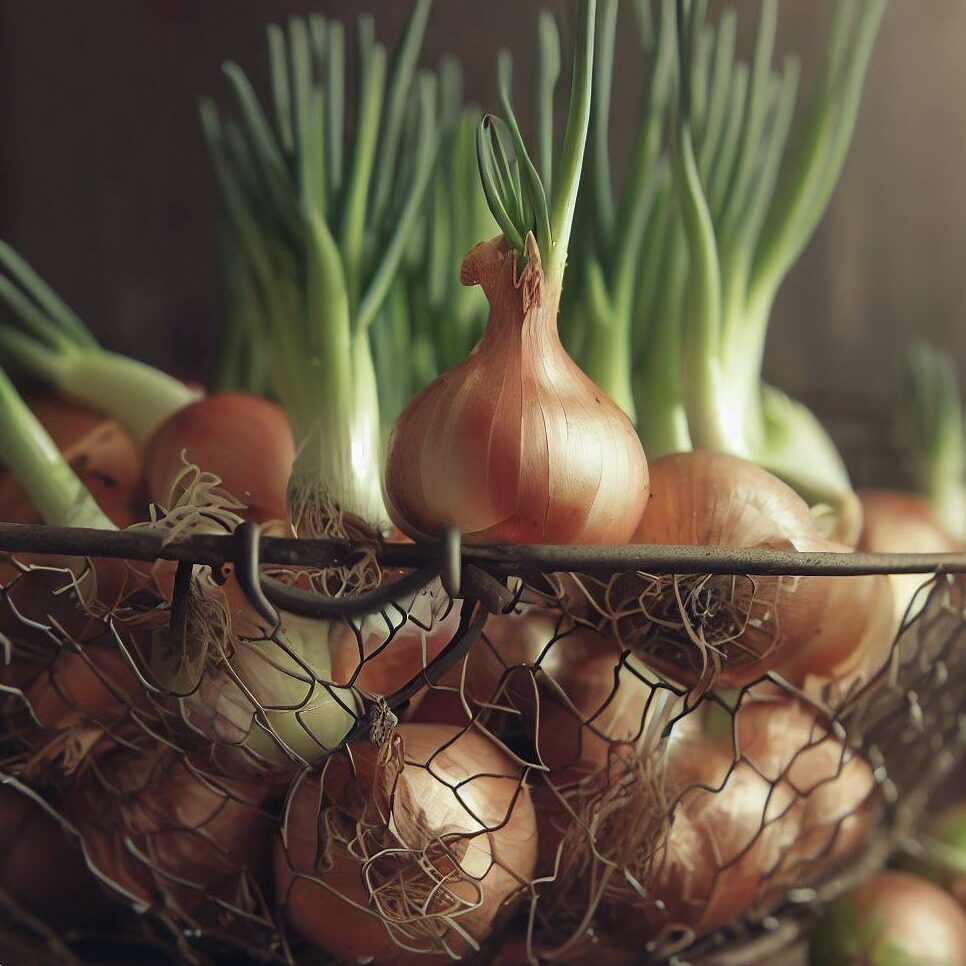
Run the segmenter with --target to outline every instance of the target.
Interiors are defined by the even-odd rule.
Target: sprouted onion
[[[647,467],[640,443],[624,413],[574,364],[559,340],[557,316],[589,121],[596,3],[584,1],[579,6],[572,100],[558,171],[552,186],[537,171],[526,150],[510,104],[508,58],[501,58],[500,93],[516,159],[508,159],[500,122],[488,115],[480,126],[478,153],[484,190],[504,235],[475,247],[463,261],[462,283],[481,286],[491,306],[486,332],[471,357],[424,389],[408,406],[395,425],[387,454],[386,487],[392,517],[411,537],[433,535],[445,524],[457,526],[468,542],[616,543],[629,538],[643,511],[647,494]]]

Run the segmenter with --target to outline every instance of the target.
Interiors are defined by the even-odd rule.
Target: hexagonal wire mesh
[[[859,600],[863,577],[782,576],[780,554],[752,578],[723,550],[684,569],[672,553],[635,570],[619,552],[570,550],[562,567],[521,551],[458,556],[458,547],[383,549],[392,589],[333,603],[330,578],[344,557],[300,567],[317,548],[264,539],[247,524],[232,537],[196,539],[174,549],[116,533],[91,552],[182,558],[182,562],[65,557],[72,544],[37,540],[40,528],[8,528],[5,545],[58,551],[62,556],[7,555],[0,571],[0,631],[5,649],[2,756],[5,792],[16,798],[24,856],[43,841],[60,873],[52,884],[7,858],[3,882],[12,928],[4,943],[40,942],[54,961],[105,962],[103,950],[134,942],[144,961],[314,962],[327,960],[419,961],[437,955],[485,961],[720,963],[765,962],[778,946],[795,941],[822,902],[886,859],[960,756],[966,700],[966,599],[962,577],[936,576],[896,614],[869,627],[871,659],[829,680],[786,663],[761,671],[795,634],[795,602],[821,591]],[[458,606],[441,585],[463,585],[464,603]],[[273,600],[314,617],[276,611]],[[802,648],[831,648],[820,636]],[[231,570],[212,565],[222,552]]]

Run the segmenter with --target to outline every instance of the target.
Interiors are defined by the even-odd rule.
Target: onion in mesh
[[[282,832],[275,844],[276,897],[294,931],[342,961],[373,961],[382,964],[421,963],[428,958],[463,957],[479,947],[529,888],[536,860],[536,826],[532,803],[522,770],[507,753],[481,733],[445,726],[406,724],[378,748],[358,745],[352,748],[353,773],[346,756],[333,757],[318,774],[306,774],[293,786]]]
[[[611,614],[616,637],[652,667],[683,685],[738,687],[755,681],[774,668],[798,681],[808,674],[831,677],[842,674],[861,659],[863,646],[870,632],[881,639],[876,617],[889,609],[889,590],[885,577],[766,577],[705,574],[663,577],[636,574],[616,578],[605,594],[604,609]],[[817,551],[847,550],[820,537],[807,505],[790,487],[756,465],[730,455],[697,451],[663,457],[651,465],[651,502],[634,536],[636,542],[677,545]]]

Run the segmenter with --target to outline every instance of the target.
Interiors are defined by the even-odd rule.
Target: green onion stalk
[[[223,115],[210,100],[203,101],[200,114],[223,199],[229,251],[225,263],[238,267],[236,286],[252,294],[253,320],[268,351],[270,389],[286,409],[299,448],[289,487],[290,513],[299,533],[306,535],[363,535],[389,527],[381,486],[382,453],[378,391],[370,339],[372,326],[382,318],[432,179],[438,144],[436,79],[416,68],[430,5],[429,0],[417,0],[391,64],[385,46],[376,41],[371,17],[358,19],[358,80],[354,124],[347,121],[345,34],[341,24],[318,17],[292,19],[287,31],[275,25],[268,27],[271,108],[266,111],[243,71],[233,63],[224,65],[235,110]]]
[[[487,114],[477,128],[477,159],[486,201],[508,244],[516,252],[521,266],[527,263],[533,254],[538,254],[548,293],[557,293],[550,302],[560,297],[573,228],[590,122],[594,71],[594,41],[597,17],[595,0],[579,0],[573,77],[566,125],[559,151],[554,151],[552,106],[539,98],[537,123],[541,165],[539,170],[526,147],[511,103],[512,59],[508,51],[500,51],[498,63],[498,94],[503,120]],[[547,17],[541,19],[541,50],[546,57]],[[544,91],[545,77],[538,81],[538,91]],[[556,81],[550,80],[551,95]]]
[[[911,456],[915,487],[928,501],[939,520],[950,535],[961,541],[966,541],[966,439],[961,398],[955,362],[950,354],[920,341],[909,350],[903,380],[904,397],[902,435]]]
[[[415,225],[403,262],[379,320],[371,332],[379,389],[384,439],[408,401],[440,374],[466,358],[483,333],[489,307],[479,288],[460,285],[460,269],[465,252],[494,233],[495,225],[480,184],[476,153],[476,131],[482,114],[477,108],[464,106],[461,67],[457,60],[447,56],[440,64],[437,109],[440,132],[439,158],[424,204],[423,218]]]
[[[258,295],[253,286],[253,281],[245,263],[244,253],[239,250],[229,230],[222,225],[219,243],[219,251],[222,264],[224,315],[211,383],[214,392],[244,392],[261,396],[270,396],[269,367],[270,344],[266,338],[258,319]]]
[[[642,51],[650,66],[647,88],[640,103],[640,120],[618,202],[613,179],[609,137],[619,0],[603,0],[597,29],[593,96],[586,169],[579,202],[574,262],[580,269],[572,273],[562,310],[562,329],[580,364],[637,425],[648,417],[638,411],[634,390],[635,318],[648,298],[645,286],[654,291],[658,276],[644,277],[640,272],[645,246],[653,246],[658,223],[665,219],[670,184],[663,150],[663,137],[673,92],[675,39],[672,2],[663,3],[664,16],[657,28],[650,0],[640,0],[634,5]],[[551,29],[542,29],[541,55],[552,67],[541,69],[541,74],[550,74],[558,56],[551,47]],[[659,264],[661,251],[651,251],[651,264]],[[546,103],[540,114],[549,115],[553,105]]]
[[[79,527],[102,530],[118,529],[101,509],[90,492],[71,467],[55,443],[20,395],[4,370],[0,368],[0,460],[13,472],[44,522],[56,526]]]
[[[9,245],[0,241],[0,303],[5,311],[0,318],[0,362],[42,383],[62,395],[116,419],[136,442],[144,444],[154,428],[174,413],[198,399],[201,393],[157,369],[101,347],[78,316]]]
[[[710,178],[702,171],[701,150],[693,132],[701,112],[709,109],[693,49],[703,46],[705,3],[677,1],[681,76],[673,171],[688,247],[688,277],[683,330],[682,391],[693,446],[751,458],[790,483],[811,503],[832,509],[831,530],[846,542],[856,538],[861,525],[861,512],[840,455],[814,415],[802,405],[760,381],[768,322],[779,287],[812,237],[839,178],[853,133],[866,70],[887,0],[845,0],[838,5],[815,90],[791,137],[799,72],[797,60],[788,56],[778,75],[770,69],[777,23],[777,0],[763,0],[757,41],[738,115],[729,116],[724,131],[739,124],[733,158],[720,163],[730,136],[723,133]],[[742,90],[744,74],[733,70],[731,88]]]

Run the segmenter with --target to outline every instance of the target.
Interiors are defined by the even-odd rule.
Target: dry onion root
[[[332,757],[318,774],[305,774],[293,787],[275,853],[276,897],[294,931],[340,960],[398,964],[470,956],[497,929],[530,887],[536,861],[537,833],[533,806],[522,770],[509,755],[480,732],[439,725],[403,725],[382,747],[352,746],[353,776],[346,756]]]

